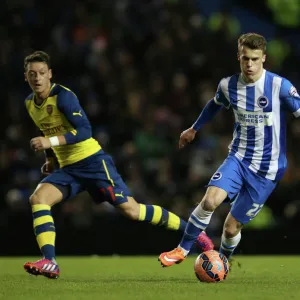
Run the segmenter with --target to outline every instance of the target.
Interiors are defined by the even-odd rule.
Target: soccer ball
[[[229,271],[229,264],[227,259],[224,254],[222,254],[214,250],[211,250],[204,252],[197,257],[195,261],[194,268],[195,274],[198,279],[202,282],[218,282],[226,279]]]

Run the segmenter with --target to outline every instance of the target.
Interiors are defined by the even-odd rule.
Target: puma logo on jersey
[[[116,193],[115,196],[118,197],[124,198],[123,191],[119,194]]]
[[[81,110],[78,112],[73,112],[73,116],[74,116],[78,115],[82,117]]]

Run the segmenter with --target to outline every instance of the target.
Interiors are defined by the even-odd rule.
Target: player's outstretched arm
[[[197,132],[201,127],[213,119],[217,112],[221,110],[222,106],[215,103],[214,99],[211,99],[206,105],[199,116],[196,121],[192,126],[192,127],[182,132],[180,136],[179,143],[179,149],[183,148],[186,144],[191,143],[194,139]]]
[[[224,107],[216,103],[214,99],[211,99],[206,105],[200,114],[196,121],[193,125],[192,128],[197,131],[204,125],[213,119],[216,114]]]

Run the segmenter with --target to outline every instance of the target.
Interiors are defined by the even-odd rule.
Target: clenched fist
[[[35,151],[37,152],[38,151],[49,149],[51,146],[49,138],[44,137],[40,136],[41,137],[36,137],[32,139],[31,138],[30,144],[31,148]]]
[[[194,139],[197,132],[196,130],[191,127],[192,128],[190,128],[186,130],[181,133],[179,143],[179,147],[180,149],[187,145],[185,144],[191,143]]]

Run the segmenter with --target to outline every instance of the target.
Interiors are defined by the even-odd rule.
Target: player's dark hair
[[[25,57],[24,62],[24,67],[25,71],[26,71],[28,64],[32,62],[43,62],[47,65],[49,69],[51,68],[50,59],[50,57],[46,52],[42,51],[36,51],[31,54]]]
[[[238,40],[238,52],[240,52],[242,47],[244,46],[249,48],[253,50],[257,49],[262,50],[263,54],[266,54],[267,45],[267,41],[266,40],[263,36],[256,33],[248,33],[241,35]]]

